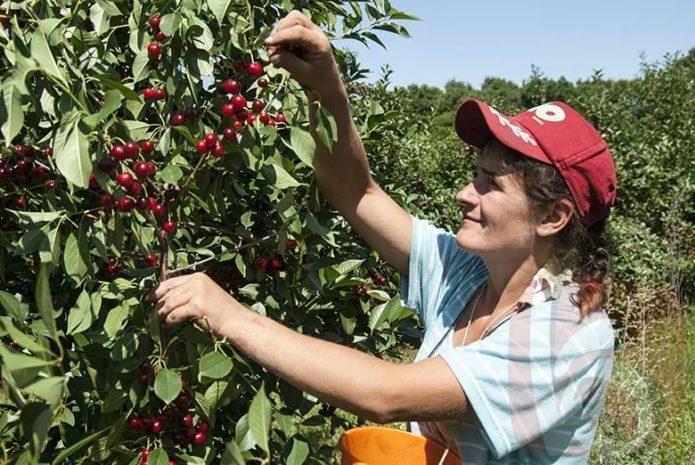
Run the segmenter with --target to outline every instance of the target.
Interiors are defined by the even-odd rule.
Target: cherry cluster
[[[251,267],[254,271],[262,270],[269,274],[274,274],[285,269],[286,267],[286,263],[284,259],[281,255],[278,254],[272,257],[262,256],[258,257],[252,262]],[[285,248],[290,251],[295,250],[298,246],[298,242],[294,239],[289,238],[285,242]]]
[[[186,383],[184,381],[184,388],[170,405],[156,412],[148,414],[136,414],[128,417],[128,425],[132,433],[139,436],[144,435],[150,438],[162,440],[164,448],[169,448],[175,444],[182,447],[203,445],[207,440],[207,436],[209,429],[209,425],[205,420],[195,418],[190,399],[185,392]],[[147,361],[143,361],[139,367],[138,382],[144,385],[149,385],[152,378],[158,374],[153,372],[151,364]],[[146,464],[150,449],[145,448],[141,452],[141,465]],[[169,464],[176,463],[172,459]]]
[[[43,183],[44,189],[51,189],[57,185],[57,179],[46,179],[51,173],[51,169],[43,162],[36,159],[40,157],[47,158],[53,156],[53,151],[51,147],[41,150],[29,145],[16,144],[11,147],[13,157],[6,160],[0,158],[0,185],[10,184],[14,184],[17,191],[32,188],[39,183]],[[12,199],[15,208],[24,208],[28,202],[26,198],[23,194],[19,194]]]
[[[143,157],[154,152],[156,144],[149,140],[143,140],[139,145],[133,141],[129,141],[124,144],[116,144],[111,147],[110,154],[112,158],[104,157],[99,161],[98,166],[105,174],[113,176],[118,187],[113,193],[105,192],[98,183],[97,179],[94,175],[90,176],[90,186],[99,191],[101,205],[107,208],[115,206],[121,212],[127,213],[136,208],[143,213],[151,211],[155,217],[162,220],[161,229],[168,234],[174,234],[178,228],[175,221],[166,219],[167,213],[167,205],[155,197],[145,195],[145,187],[149,186],[152,191],[157,190],[151,183],[153,178],[157,171],[157,167],[154,162],[139,158],[142,153]],[[126,160],[132,160],[130,171],[126,167]]]

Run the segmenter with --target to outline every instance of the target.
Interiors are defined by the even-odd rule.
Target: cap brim
[[[458,135],[465,142],[481,149],[494,138],[506,146],[529,157],[547,163],[551,163],[548,157],[538,145],[529,130],[513,120],[513,118],[498,111],[483,102],[476,99],[470,98],[461,103],[457,111],[455,122],[455,127]]]

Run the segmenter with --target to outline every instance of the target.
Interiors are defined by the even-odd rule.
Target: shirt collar
[[[545,302],[549,300],[556,300],[559,296],[563,287],[570,283],[572,279],[572,270],[566,269],[558,273],[554,273],[549,266],[544,266],[535,274],[530,283],[520,298],[518,302],[525,304],[524,307],[534,306]]]

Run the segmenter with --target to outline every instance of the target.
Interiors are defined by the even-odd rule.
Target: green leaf
[[[10,81],[5,84],[2,89],[4,106],[6,113],[6,119],[2,125],[2,133],[5,138],[5,147],[9,146],[14,138],[20,131],[24,123],[24,111],[21,104],[21,95],[19,89]]]
[[[230,440],[226,445],[221,458],[221,463],[228,465],[245,465],[246,461],[244,459],[240,449],[238,445],[235,440]]]
[[[221,352],[209,352],[202,357],[199,362],[199,376],[214,379],[219,379],[227,376],[233,367],[232,360]]]
[[[51,222],[63,216],[64,216],[65,212],[61,210],[56,212],[37,212],[17,211],[8,209],[7,211],[12,213],[18,217],[22,221],[27,223],[38,224],[46,222]]]
[[[292,441],[292,448],[287,458],[286,465],[300,465],[306,462],[309,452],[309,448],[308,444],[304,441],[300,440],[295,437]]]
[[[55,318],[53,304],[50,289],[50,283],[49,279],[50,275],[50,265],[46,263],[42,263],[40,266],[35,289],[36,303],[43,322],[51,337],[56,341],[58,341],[58,337],[55,322]]]
[[[41,70],[58,79],[63,85],[67,86],[67,83],[60,69],[57,64],[51,51],[46,37],[43,31],[39,28],[37,28],[32,35],[31,44],[31,52],[32,56],[37,62]]]
[[[325,107],[321,107],[317,112],[316,132],[322,144],[330,150],[332,150],[333,144],[337,139],[337,126],[335,120]]]
[[[25,437],[31,448],[31,452],[35,459],[34,463],[38,463],[38,457],[43,450],[47,436],[52,420],[52,410],[49,405],[42,403],[31,403],[23,408],[20,414],[20,418]]]
[[[3,364],[3,368],[13,373],[15,377],[20,376],[22,371],[34,369],[40,367],[44,367],[53,363],[51,360],[46,360],[31,356],[22,353],[11,351],[5,348],[4,343],[0,347],[0,355],[2,358]]]
[[[258,445],[267,453],[269,452],[269,444],[268,446],[270,424],[272,411],[270,402],[265,392],[264,383],[254,397],[249,410],[249,428],[252,435]]]
[[[147,465],[167,465],[169,461],[168,453],[162,448],[158,448],[153,450],[152,450],[147,458]]]
[[[129,311],[127,306],[122,305],[118,305],[109,312],[104,323],[104,333],[111,338],[115,337],[119,333],[123,327],[123,323],[129,315]]]
[[[54,149],[55,153],[55,161],[59,170],[69,182],[79,187],[85,188],[88,187],[89,175],[92,170],[92,167],[88,152],[89,146],[87,138],[79,128],[78,121],[76,120],[69,124],[62,126],[57,131]]]
[[[167,404],[168,404],[176,398],[181,391],[182,387],[182,383],[180,375],[176,371],[169,369],[163,369],[155,379],[154,388],[155,394]]]
[[[56,408],[62,400],[64,382],[64,378],[59,376],[51,376],[53,377],[44,378],[22,389],[27,392],[35,395],[45,400],[50,404],[51,408]]]
[[[67,334],[75,334],[88,330],[93,321],[93,314],[91,306],[91,300],[87,291],[83,289],[77,299],[76,306],[71,309],[68,315],[68,323]]]
[[[290,147],[302,162],[308,166],[313,168],[313,162],[316,149],[316,145],[314,140],[309,132],[297,127],[292,127],[290,130]]]
[[[19,323],[23,321],[27,316],[25,312],[23,312],[19,302],[15,296],[5,291],[0,291],[0,305],[6,310],[8,315],[15,321]]]
[[[165,168],[159,172],[158,177],[161,181],[172,184],[178,184],[178,181],[182,179],[184,175],[183,171],[177,166],[173,164],[168,164]]]
[[[274,164],[269,164],[262,169],[263,176],[278,189],[284,189],[292,187],[297,187],[303,185],[295,179],[282,167]]]
[[[71,231],[66,239],[63,258],[65,270],[68,276],[76,282],[79,282],[81,278],[85,275],[88,270],[88,264],[86,259],[85,259],[88,254],[86,250],[87,244],[80,241],[75,231]]]
[[[146,49],[139,51],[135,57],[133,61],[132,70],[133,78],[133,82],[136,83],[146,78],[148,75],[150,59]]]
[[[80,440],[74,444],[61,451],[51,463],[51,465],[58,465],[66,463],[66,460],[69,456],[78,452],[82,449],[86,447],[111,431],[111,426],[110,426]],[[67,408],[63,411],[69,411]]]
[[[118,90],[110,90],[105,93],[105,97],[104,104],[99,112],[91,115],[83,119],[83,122],[91,128],[93,128],[98,124],[102,122],[121,107],[122,93]]]
[[[7,333],[8,336],[23,348],[27,349],[34,354],[43,353],[51,353],[48,349],[36,342],[35,337],[31,337],[18,329],[8,320],[3,318],[4,319],[0,319],[0,324]]]
[[[95,77],[106,86],[114,90],[118,91],[129,100],[137,101],[141,101],[140,96],[130,88],[124,85],[120,82],[114,79],[108,74],[102,74]],[[109,93],[107,91],[107,96]],[[99,112],[103,111],[103,109]],[[120,98],[119,101],[120,104]]]
[[[232,0],[208,0],[207,2],[208,6],[217,20],[218,24],[222,25],[223,19],[224,21],[225,14]]]

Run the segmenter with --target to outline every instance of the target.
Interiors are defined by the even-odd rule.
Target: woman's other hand
[[[269,60],[273,65],[284,68],[297,80],[319,96],[324,101],[330,101],[343,95],[345,91],[332,51],[330,43],[324,32],[305,15],[297,11],[292,11],[286,17],[279,21],[270,36],[266,39],[265,44],[268,48]]]
[[[222,335],[224,324],[244,316],[249,313],[247,309],[226,292],[204,273],[196,273],[188,275],[171,278],[162,282],[150,292],[149,299],[156,302],[155,310],[160,318],[168,325],[174,325],[189,320],[194,320],[198,326],[205,330],[209,330],[213,335],[218,336]]]

